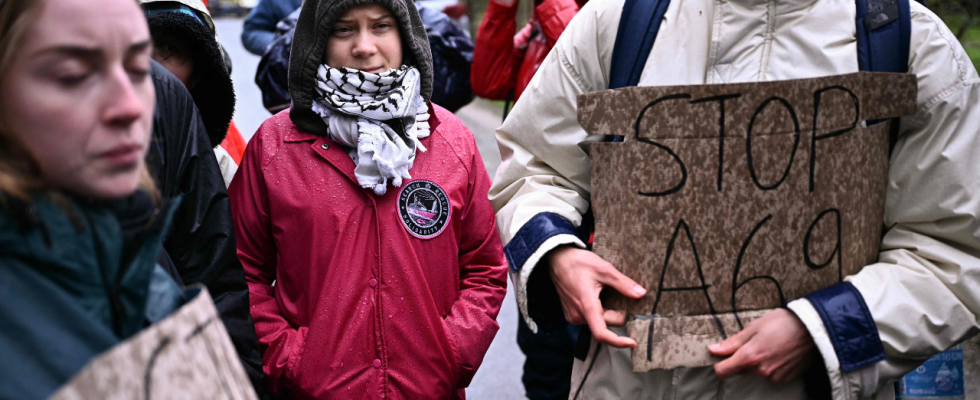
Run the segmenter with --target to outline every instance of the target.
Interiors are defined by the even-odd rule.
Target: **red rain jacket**
[[[517,101],[536,71],[572,18],[580,9],[575,0],[545,0],[535,7],[532,19],[515,37],[512,33],[516,31],[516,17],[519,1],[508,7],[491,0],[477,34],[471,71],[471,85],[474,93],[481,97],[497,100],[505,100],[510,92],[514,91],[513,101]]]
[[[399,188],[389,186],[386,195],[377,196],[355,183],[354,165],[345,148],[325,138],[298,130],[285,110],[265,121],[251,140],[229,191],[240,255],[250,290],[251,310],[263,355],[263,366],[271,392],[296,399],[427,399],[466,398],[463,389],[470,383],[499,327],[495,320],[506,291],[506,263],[487,194],[491,183],[471,133],[454,115],[439,106],[432,106],[432,136],[421,141],[428,151],[418,153],[409,179]],[[436,221],[434,226],[412,232],[406,226],[421,215]],[[414,235],[434,235],[424,240]]]

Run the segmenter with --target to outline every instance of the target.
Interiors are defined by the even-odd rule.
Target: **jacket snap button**
[[[375,288],[377,286],[378,282],[376,279],[370,279],[369,281],[369,285],[371,288]]]
[[[382,364],[380,359],[375,359],[372,364],[375,369],[380,368]]]
[[[323,143],[321,146],[323,150],[327,150],[329,149],[329,145],[327,143]]]

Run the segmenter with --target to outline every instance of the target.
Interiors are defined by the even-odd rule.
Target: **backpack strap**
[[[662,21],[671,0],[626,0],[624,4],[613,50],[610,74],[609,89],[615,89],[637,85],[658,33]],[[624,141],[624,136],[613,136],[612,142],[620,142]]]
[[[614,89],[637,85],[659,30],[665,13],[671,0],[626,0],[623,9],[614,46],[610,72],[609,89]]]
[[[859,68],[861,71],[907,73],[910,48],[911,25],[910,0],[856,0],[856,20]],[[897,141],[899,130],[898,118],[895,118],[889,133],[889,153]],[[887,121],[883,119],[867,121],[869,126]]]
[[[861,71],[907,73],[911,30],[911,21],[909,0],[856,0],[856,20],[859,66]]]

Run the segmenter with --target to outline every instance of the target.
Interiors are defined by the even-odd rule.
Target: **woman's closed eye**
[[[125,61],[124,67],[132,82],[136,83],[145,81],[150,76],[150,66],[151,54],[156,52],[155,48],[147,47],[129,55]]]
[[[148,78],[150,72],[148,68],[138,67],[127,67],[127,72],[133,82],[141,82]]]
[[[85,74],[73,75],[62,76],[57,78],[58,82],[63,86],[69,88],[78,86],[91,76],[90,72]]]
[[[85,65],[81,62],[76,61],[72,61],[60,65],[56,65],[52,73],[54,80],[61,86],[70,89],[81,85],[93,75],[95,71],[93,67]]]

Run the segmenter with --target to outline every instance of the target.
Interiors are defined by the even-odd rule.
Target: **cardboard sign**
[[[593,135],[625,135],[625,143],[592,143],[592,205],[596,223],[594,251],[647,289],[649,294],[640,300],[611,299],[611,305],[628,311],[627,331],[639,343],[633,354],[634,370],[703,366],[721,361],[708,353],[707,346],[735,334],[750,321],[807,294],[836,283],[877,260],[882,229],[889,154],[889,122],[864,127],[864,121],[898,117],[915,112],[916,80],[913,74],[861,73],[815,79],[737,84],[666,87],[635,87],[585,94],[578,97],[579,123]]]
[[[141,399],[145,400],[190,399],[258,400],[209,294],[203,287],[197,296],[170,316],[109,350],[89,362],[87,366],[54,394],[48,400],[80,400],[87,399],[124,400]]]
[[[976,399],[980,398],[980,336],[974,336],[973,338],[963,342],[963,356],[964,372],[965,399]]]

